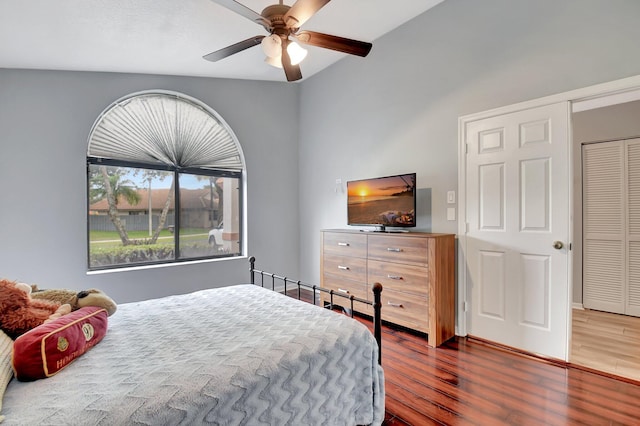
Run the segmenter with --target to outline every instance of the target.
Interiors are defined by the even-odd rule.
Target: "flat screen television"
[[[381,177],[360,180],[348,181],[347,186],[348,199],[347,204],[348,225],[361,226],[373,226],[380,231],[385,231],[387,227],[416,227],[416,173],[409,173],[400,175]]]

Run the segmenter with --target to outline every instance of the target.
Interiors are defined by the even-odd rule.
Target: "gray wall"
[[[574,144],[579,150],[583,143],[607,141],[640,137],[640,101],[633,101],[620,104],[573,113],[572,118]],[[580,161],[579,155],[576,158]]]
[[[574,214],[574,237],[579,244],[575,244],[573,270],[574,281],[573,294],[573,303],[582,304],[583,297],[582,262],[583,251],[581,242],[582,238],[582,163],[581,148],[583,143],[606,141],[640,137],[640,101],[635,101],[574,113],[572,117],[573,133],[574,185],[574,204],[576,208]]]
[[[334,191],[336,177],[343,180],[415,171],[418,175],[418,189],[431,188],[431,229],[435,232],[457,232],[456,222],[446,221],[446,192],[457,189],[457,145],[459,116],[640,74],[640,57],[638,53],[640,0],[447,0],[375,42],[368,58],[347,58],[304,82],[301,89],[300,142],[300,167],[301,267],[302,279],[318,281],[319,277],[320,228],[346,228],[346,193]]]
[[[298,106],[297,86],[282,83],[122,74],[14,70],[0,69],[0,277],[38,284],[42,288],[101,288],[119,303],[249,281],[248,260],[242,259],[87,275],[86,194],[86,173],[85,164],[88,134],[97,116],[115,100],[130,93],[150,89],[174,90],[199,99],[217,111],[231,127],[240,141],[246,159],[248,188],[248,253],[257,257],[259,267],[293,276],[298,274],[298,239],[295,232],[286,232],[298,228],[297,116]]]
[[[93,121],[113,100],[132,92],[156,88],[179,91],[206,102],[230,124],[242,144],[248,167],[249,253],[258,256],[260,267],[315,282],[319,281],[319,229],[346,226],[346,194],[334,181],[417,171],[421,229],[437,232],[457,232],[456,221],[446,221],[446,191],[457,190],[457,121],[459,116],[603,82],[640,74],[640,58],[638,54],[640,0],[448,0],[376,41],[369,58],[347,58],[299,84],[120,74],[0,70],[0,276],[52,287],[101,288],[121,302],[240,282],[247,278],[245,259],[86,276],[85,158],[86,140]]]

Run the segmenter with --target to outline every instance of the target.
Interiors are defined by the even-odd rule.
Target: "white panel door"
[[[564,102],[466,123],[465,132],[467,153],[466,164],[466,250],[468,298],[471,308],[468,334],[516,348],[563,360],[568,358],[568,323],[570,316],[568,262],[569,208],[569,104]]]

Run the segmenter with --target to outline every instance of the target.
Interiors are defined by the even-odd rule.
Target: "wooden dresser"
[[[321,286],[341,293],[368,300],[372,299],[371,286],[376,282],[383,284],[382,299],[382,320],[427,333],[429,346],[438,346],[455,335],[455,234],[403,233],[384,233],[347,230],[323,230],[322,235],[321,268]],[[372,315],[371,306],[355,302],[354,311]],[[334,296],[334,304],[349,307],[347,300]],[[330,295],[322,292],[323,303],[330,303]]]

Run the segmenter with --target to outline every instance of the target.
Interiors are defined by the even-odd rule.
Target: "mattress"
[[[118,310],[109,320],[108,333],[100,343],[55,376],[33,382],[11,381],[6,389],[2,413],[6,417],[2,425],[119,425],[130,424],[153,425],[203,424],[224,425],[356,425],[381,424],[384,416],[384,378],[382,368],[377,364],[378,350],[374,337],[365,326],[350,318],[253,285],[238,285],[157,299],[119,305]]]

